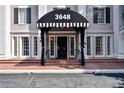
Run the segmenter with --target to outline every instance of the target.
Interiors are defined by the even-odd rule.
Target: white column
[[[113,7],[113,23],[114,37],[114,51],[113,56],[116,57],[118,56],[119,44],[119,6],[115,5]]]
[[[7,58],[11,57],[10,52],[11,47],[10,44],[10,29],[11,31],[10,24],[11,23],[10,20],[11,22],[10,16],[11,18],[10,12],[11,10],[10,5],[6,5],[5,8],[5,30],[6,38],[5,36],[6,41],[5,39],[6,44],[5,42],[6,55]]]
[[[0,58],[5,58],[6,54],[5,45],[5,39],[6,41],[5,36],[6,38],[5,33],[6,35],[5,30],[5,5],[0,5]]]

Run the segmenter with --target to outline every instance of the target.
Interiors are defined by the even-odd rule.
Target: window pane
[[[71,48],[70,46],[71,50],[71,55],[74,56],[74,37],[71,37],[71,43],[70,41],[71,44]]]
[[[34,54],[36,57],[37,53],[37,37],[34,37]]]
[[[29,54],[29,38],[27,37],[22,37],[22,55],[24,56],[28,56]]]
[[[17,56],[17,37],[13,37],[14,41],[14,56]]]
[[[90,44],[91,40],[89,35],[87,38],[87,55],[91,55],[91,42]]]
[[[104,8],[99,8],[97,11],[97,22],[100,23],[104,23],[104,17],[105,19],[104,14]]]
[[[54,56],[54,37],[51,37],[50,40],[50,55],[53,56]]]
[[[111,37],[109,35],[107,38],[107,55],[110,55],[110,41]]]
[[[101,43],[103,43],[102,39],[103,41],[103,37],[99,37],[101,36],[95,38],[97,39],[95,40],[96,44],[96,55],[103,55],[103,44]]]
[[[27,9],[25,8],[19,8],[18,10],[18,14],[19,18],[18,16],[19,20],[18,18],[19,24],[26,24],[27,22]]]

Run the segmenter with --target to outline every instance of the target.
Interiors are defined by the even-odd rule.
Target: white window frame
[[[15,57],[18,57],[18,52],[19,54],[18,50],[18,36],[13,36],[15,35],[11,36],[12,40],[11,38],[12,42],[11,45],[12,43],[12,56]],[[16,37],[17,39],[17,55],[15,56],[14,53],[14,37]]]
[[[105,35],[94,35],[94,57],[105,57]],[[102,37],[102,45],[103,51],[103,55],[96,55],[96,37]]]
[[[92,37],[93,39],[92,35],[91,35],[87,35],[86,38],[86,48],[85,46],[86,50],[86,56],[88,57],[92,57],[93,55],[92,56],[93,45],[93,41]],[[89,55],[87,55],[87,37],[89,36],[90,38],[90,50],[91,54]]]
[[[55,46],[56,46],[55,40],[55,38],[56,40],[55,35],[50,35],[49,38],[49,58],[55,58],[55,53],[56,55],[55,48],[56,50]],[[52,36],[54,39],[54,55],[51,55],[50,48],[51,48],[51,44],[50,39]]]
[[[75,35],[69,35],[69,42],[67,41],[67,43],[69,43],[69,56],[70,58],[74,58],[76,56],[76,38],[75,38]],[[74,38],[74,55],[71,55],[71,37],[73,37]],[[68,48],[68,46],[67,47]],[[68,44],[67,44],[68,45]],[[67,50],[68,50],[68,49]],[[68,52],[68,51],[67,51]]]
[[[20,24],[24,25],[22,24],[27,24],[27,8],[25,7],[21,7],[19,8],[18,9],[18,24],[22,25]],[[21,22],[21,17],[23,16],[20,16],[20,11],[21,9],[25,9],[26,13],[25,16],[26,14],[26,20],[23,21],[25,22]]]
[[[32,56],[34,57],[38,57],[38,36],[32,36]],[[34,55],[34,49],[35,51],[34,46],[34,37],[37,37],[37,55]]]
[[[106,35],[106,47],[105,45],[106,49],[105,48],[106,51],[106,57],[112,57],[113,49],[113,35]],[[108,55],[107,46],[107,37],[110,36],[110,55]]]
[[[30,52],[31,54],[30,45],[30,36],[28,35],[23,35],[25,36],[20,36],[20,57],[24,58],[29,57],[31,56]],[[27,56],[22,55],[22,37],[28,37],[29,41],[29,55]]]
[[[106,7],[100,7],[102,8],[96,7],[93,8],[102,9],[100,8],[104,9],[104,23],[100,23],[97,21],[98,22],[94,24],[106,24]],[[94,11],[93,10],[93,12],[94,12]]]

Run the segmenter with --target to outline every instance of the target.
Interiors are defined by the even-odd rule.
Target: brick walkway
[[[92,59],[94,60],[86,60],[86,64],[85,66],[81,66],[80,62],[76,60],[51,60],[47,61],[46,66],[42,66],[40,65],[40,61],[38,60],[24,60],[26,61],[22,60],[24,61],[20,60],[3,60],[5,61],[1,60],[3,61],[0,60],[0,70],[51,70],[49,69],[53,70],[57,70],[72,69],[124,69],[124,60],[109,59],[107,60],[103,59],[103,60],[98,59],[96,60]]]

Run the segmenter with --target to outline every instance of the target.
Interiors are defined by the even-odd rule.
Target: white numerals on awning
[[[61,20],[65,19],[66,20],[70,20],[71,19],[71,15],[69,14],[55,14],[55,20]]]

